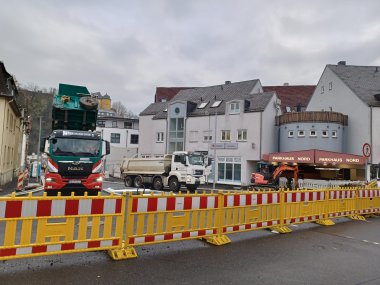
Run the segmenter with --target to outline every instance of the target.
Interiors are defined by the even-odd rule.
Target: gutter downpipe
[[[261,161],[262,157],[262,112],[260,112],[260,141],[259,156],[259,161]]]
[[[370,106],[370,139],[371,153],[369,164],[369,169],[366,169],[367,175],[366,174],[367,181],[370,181],[371,177],[371,171],[370,173],[371,166],[373,162],[373,143],[372,145],[373,139],[373,108],[374,107]],[[366,161],[366,168],[368,168],[367,158]]]

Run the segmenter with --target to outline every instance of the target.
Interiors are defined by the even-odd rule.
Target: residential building
[[[370,144],[372,151],[367,161],[366,174],[367,181],[371,178],[371,169],[376,165],[380,163],[380,66],[364,66],[346,65],[346,61],[341,61],[337,65],[327,64],[321,76],[311,99],[307,107],[307,111],[333,111],[342,113],[348,116],[348,126],[346,127],[342,146],[344,152],[359,155],[363,155],[363,147],[366,143]]]
[[[259,79],[233,83],[227,81],[221,85],[180,90],[170,101],[153,103],[140,113],[140,132],[139,155],[143,157],[153,157],[179,150],[200,151],[206,153],[216,161],[209,182],[215,175],[217,183],[241,185],[249,185],[251,174],[261,159],[262,154],[277,151],[278,138],[275,129],[275,116],[281,114],[278,97],[275,92],[264,92]]]
[[[97,126],[96,131],[101,132],[102,138],[110,142],[111,149],[110,150],[110,154],[106,157],[105,164],[105,168],[111,175],[117,173],[124,157],[132,157],[138,154],[139,134],[139,122],[138,118],[124,118],[120,117],[110,116],[103,117],[99,116],[97,122]]]
[[[4,64],[0,61],[0,155],[0,186],[10,181],[17,176],[20,165],[22,146],[22,134],[23,128],[20,108],[17,103],[18,91],[14,80],[11,74],[6,71]]]

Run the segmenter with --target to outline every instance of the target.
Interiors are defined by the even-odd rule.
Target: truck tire
[[[163,183],[161,178],[159,177],[155,177],[153,180],[153,189],[155,190],[159,190],[160,192],[163,188]]]
[[[180,187],[179,181],[178,181],[177,177],[172,177],[171,179],[170,177],[169,183],[169,187],[170,191],[177,192],[179,191]]]
[[[124,179],[124,183],[126,187],[132,187],[133,185],[133,180],[131,176],[126,176]]]
[[[192,192],[196,190],[198,187],[198,185],[190,184],[185,186],[187,187],[187,189]]]
[[[141,188],[143,185],[143,181],[142,176],[138,175],[140,176],[136,176],[134,179],[134,186],[137,188]]]
[[[96,98],[89,96],[85,96],[80,98],[80,105],[81,105],[83,109],[89,110],[93,110],[97,108],[98,106],[98,102]]]

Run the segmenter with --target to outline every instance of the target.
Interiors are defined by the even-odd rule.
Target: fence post
[[[108,250],[108,254],[115,260],[129,259],[137,257],[137,251],[132,247],[128,247],[129,237],[129,233],[133,232],[131,230],[133,227],[133,217],[131,214],[132,205],[133,199],[131,193],[129,193],[128,198],[128,207],[126,208],[127,202],[126,204],[127,198],[125,192],[122,197],[122,205],[121,209],[122,213],[120,225],[122,225],[117,229],[116,234],[119,238],[120,247],[115,249]],[[126,233],[124,234],[126,228]],[[124,240],[124,236],[125,237],[126,240]]]
[[[270,230],[275,231],[282,234],[292,232],[292,230],[286,225],[285,224],[286,217],[285,216],[286,207],[285,198],[285,192],[283,188],[282,187],[279,191],[279,199],[280,197],[279,204],[279,221],[280,221],[279,225],[274,226],[270,228]]]
[[[214,220],[215,221],[216,235],[215,235],[205,238],[206,241],[214,245],[223,245],[231,242],[231,241],[227,236],[223,234],[224,220],[224,216],[225,212],[224,211],[224,196],[223,191],[219,191],[217,196],[218,200],[218,207],[216,210]]]
[[[322,225],[327,226],[331,226],[336,224],[330,219],[329,218],[330,200],[330,193],[331,189],[326,189],[323,191],[324,195],[324,213],[322,214],[323,218],[316,221],[316,223]]]

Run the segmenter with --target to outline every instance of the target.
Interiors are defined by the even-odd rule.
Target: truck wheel
[[[176,192],[180,189],[180,185],[178,179],[176,177],[172,177],[171,179],[170,177],[169,184],[169,189],[174,192]]]
[[[156,177],[155,179],[154,177],[153,184],[153,189],[155,190],[159,190],[159,191],[163,189],[163,183],[161,178],[160,177]]]
[[[197,185],[189,184],[191,185],[186,185],[187,189],[190,191],[195,191],[198,187],[198,185]]]
[[[85,96],[80,98],[80,103],[83,108],[87,110],[93,110],[97,108],[98,104],[98,102],[96,98],[89,96]]]
[[[124,180],[124,183],[126,187],[132,187],[133,185],[133,180],[131,176],[126,176]]]
[[[134,186],[137,188],[141,188],[143,184],[143,181],[141,176],[136,176],[134,180]]]

